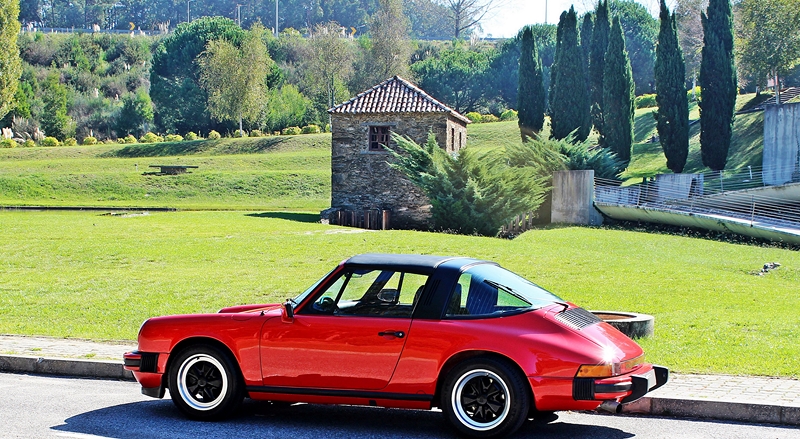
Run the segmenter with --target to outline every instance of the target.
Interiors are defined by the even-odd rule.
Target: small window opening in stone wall
[[[453,153],[456,149],[455,142],[455,128],[451,128],[451,146],[451,151],[453,151]]]
[[[389,144],[390,128],[389,126],[369,126],[369,151],[385,151],[383,146]]]

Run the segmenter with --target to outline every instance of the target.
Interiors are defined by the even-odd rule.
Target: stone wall
[[[585,225],[598,225],[603,223],[602,215],[594,208],[594,170],[580,170],[578,171],[556,171],[553,176],[553,197],[551,215],[552,223],[580,224]]]
[[[430,201],[416,186],[386,163],[393,158],[387,151],[369,151],[368,128],[373,125],[389,126],[392,132],[407,136],[419,144],[426,142],[429,131],[433,131],[439,144],[449,152],[455,152],[466,143],[466,127],[445,113],[395,114],[333,114],[331,116],[332,135],[331,208],[360,211],[366,209],[385,209],[391,211],[391,224],[393,228],[426,228],[430,217]],[[396,147],[395,142],[390,140],[389,148]],[[463,145],[457,145],[460,137]]]

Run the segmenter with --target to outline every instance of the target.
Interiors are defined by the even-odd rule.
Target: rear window
[[[516,274],[496,265],[488,264],[481,264],[470,267],[462,273],[451,295],[446,312],[446,317],[455,318],[464,317],[504,315],[510,313],[516,313],[540,308],[555,303],[563,303],[562,299]]]

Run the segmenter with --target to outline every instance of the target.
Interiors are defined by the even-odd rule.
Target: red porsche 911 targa
[[[283,303],[227,307],[214,314],[166,316],[147,319],[139,331],[138,350],[124,354],[125,369],[132,370],[145,395],[162,398],[167,388],[176,407],[193,419],[218,419],[233,412],[244,398],[272,401],[362,405],[417,409],[441,408],[447,421],[460,433],[474,437],[497,437],[515,432],[526,419],[559,410],[604,410],[618,413],[621,406],[666,383],[669,370],[645,362],[643,351],[636,343],[589,312],[562,299],[494,263],[470,258],[411,255],[363,254],[346,260],[300,295]]]

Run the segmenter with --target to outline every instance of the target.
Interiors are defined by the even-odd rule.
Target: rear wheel
[[[488,358],[468,360],[455,367],[447,376],[442,389],[441,404],[446,420],[462,434],[474,437],[487,438],[509,435],[518,429],[526,419],[531,402],[525,379],[517,371],[506,362]]]
[[[169,384],[170,394],[174,404],[183,412],[191,418],[206,420],[218,419],[231,413],[241,402],[244,396],[243,388],[235,365],[228,355],[217,348],[209,345],[195,345],[180,351],[174,359],[169,371]]]

